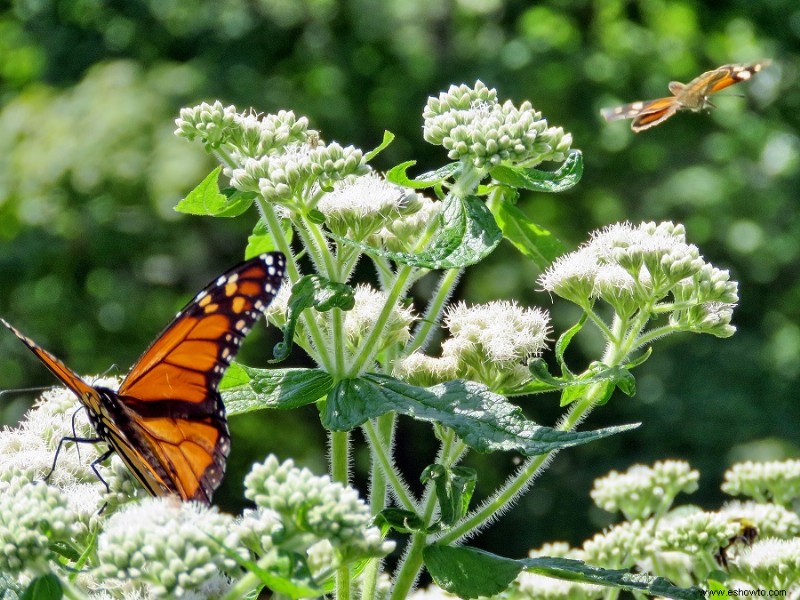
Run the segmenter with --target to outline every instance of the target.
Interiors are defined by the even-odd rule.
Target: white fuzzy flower
[[[316,207],[326,218],[326,224],[334,234],[357,240],[362,240],[393,221],[414,213],[422,206],[417,194],[412,190],[390,183],[374,172],[358,177],[353,176],[335,184],[333,191],[322,196]]]
[[[454,339],[462,340],[474,345],[475,351],[488,361],[502,365],[509,365],[526,361],[531,357],[539,355],[546,346],[546,339],[549,332],[549,317],[546,311],[535,308],[524,308],[512,301],[495,301],[480,305],[468,306],[463,302],[450,307],[447,311],[444,320]]]
[[[736,559],[730,563],[730,573],[733,578],[742,580],[760,590],[785,590],[789,592],[788,596],[794,598],[800,590],[800,538],[795,537],[789,540],[767,539],[755,542],[751,547],[743,549]]]
[[[354,290],[355,305],[353,309],[345,313],[344,324],[344,333],[351,348],[356,349],[372,333],[387,302],[386,294],[372,288],[366,284],[358,284]],[[410,328],[414,321],[414,314],[412,308],[396,305],[392,309],[383,331],[381,350],[396,344],[404,344],[410,337]]]

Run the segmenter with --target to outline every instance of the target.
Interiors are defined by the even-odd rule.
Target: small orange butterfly
[[[747,80],[771,63],[769,59],[746,65],[729,64],[704,73],[686,84],[675,81],[669,83],[669,89],[673,96],[646,101],[640,101],[613,108],[602,109],[601,114],[607,122],[629,118],[633,119],[631,127],[634,132],[642,131],[663,122],[680,110],[698,111],[713,106],[709,99],[710,95],[734,84]]]

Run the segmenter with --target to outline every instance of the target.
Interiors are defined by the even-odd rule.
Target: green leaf
[[[632,369],[644,363],[652,354],[652,346],[649,346],[646,351],[642,353],[642,355],[631,360],[625,364],[625,369]]]
[[[381,529],[384,536],[390,528],[401,533],[410,533],[427,532],[424,520],[414,512],[392,507],[381,510],[375,518],[375,525]]]
[[[244,366],[236,362],[232,362],[226,370],[219,384],[218,388],[220,392],[248,385],[250,382],[250,377],[244,367]]]
[[[617,374],[614,381],[619,389],[625,394],[630,397],[636,396],[636,381],[634,376],[625,368],[618,368],[616,372]]]
[[[474,382],[454,381],[427,388],[420,388],[382,374],[368,374],[360,378],[339,381],[328,394],[325,410],[322,415],[323,424],[327,429],[342,431],[353,429],[368,419],[390,412],[396,412],[419,420],[433,422],[453,429],[466,444],[480,452],[503,451],[515,451],[529,457],[589,442],[634,428],[639,425],[629,425],[584,432],[562,431],[537,425],[525,418],[521,410],[501,396],[490,391],[486,386]]]
[[[483,202],[475,196],[469,196],[461,200],[451,195],[445,202],[444,208],[440,216],[443,222],[426,250],[417,254],[387,251],[382,248],[332,235],[337,241],[359,248],[362,252],[375,254],[402,264],[430,269],[448,269],[461,268],[477,263],[493,251],[503,237],[491,213]]]
[[[61,583],[57,576],[51,572],[47,574],[37,577],[30,583],[24,592],[20,597],[20,600],[60,600],[63,596],[63,591]]]
[[[522,570],[545,576],[581,583],[592,584],[621,589],[629,592],[683,600],[705,600],[704,591],[697,587],[687,588],[677,587],[665,578],[621,570],[610,570],[590,566],[578,560],[559,558],[541,557],[515,560],[498,556],[475,548],[432,545],[424,549],[423,558],[430,574],[440,587],[463,598],[475,598],[479,596],[493,596],[505,590]]]
[[[447,526],[451,526],[465,516],[477,482],[477,471],[472,468],[459,466],[448,468],[439,464],[428,465],[421,475],[422,483],[434,482],[437,497],[440,507],[441,516],[440,521]]]
[[[510,242],[524,255],[532,259],[539,268],[543,270],[552,263],[554,259],[565,252],[566,248],[552,233],[533,222],[517,207],[507,200],[493,195],[488,205],[505,238]]]
[[[227,414],[231,416],[265,408],[291,409],[317,402],[329,391],[332,385],[332,379],[328,373],[319,369],[294,368],[290,369],[260,369],[237,365],[248,379],[247,383],[236,386],[227,386],[223,393]]]
[[[563,375],[570,375],[572,374],[564,359],[564,355],[572,339],[582,328],[586,322],[588,317],[587,313],[584,312],[578,322],[560,336],[556,342],[555,351],[555,356]]]
[[[395,137],[393,133],[385,129],[383,139],[380,145],[374,149],[366,153],[364,157],[365,162],[369,162],[382,151],[391,144]]]
[[[355,304],[353,288],[344,283],[334,282],[317,275],[307,275],[298,280],[292,288],[292,292],[288,304],[287,321],[283,329],[284,339],[274,347],[274,358],[269,362],[274,363],[284,360],[289,354],[297,322],[303,310],[312,307],[321,313],[336,308],[346,311],[351,310]]]
[[[592,396],[599,399],[594,403],[598,406],[604,405],[610,398],[616,386],[615,379],[611,378],[603,381],[573,385],[565,388],[562,393],[559,406],[563,407],[584,397],[591,392]]]
[[[464,598],[490,597],[502,592],[511,584],[522,569],[522,565],[513,560],[504,558],[485,552],[467,547],[457,547],[437,545],[430,545],[423,550],[423,558],[426,568],[438,586],[446,591]]]
[[[426,173],[414,179],[409,178],[406,172],[409,168],[415,165],[416,161],[411,160],[397,165],[389,170],[385,175],[385,179],[390,182],[399,185],[416,189],[422,189],[432,187],[443,182],[447,179],[456,174],[460,169],[460,163],[451,163],[435,171]]]
[[[248,238],[248,243],[245,252],[245,260],[249,259],[264,253],[278,250],[274,238],[267,228],[263,221],[259,220],[255,225],[252,232]],[[291,243],[293,231],[291,224],[288,219],[284,219],[281,224],[284,237]]]
[[[617,588],[633,593],[638,593],[681,600],[705,600],[705,592],[698,587],[684,588],[677,587],[664,577],[653,576],[640,573],[633,573],[626,570],[611,570],[590,566],[579,560],[563,558],[538,557],[519,560],[527,571],[543,575],[577,582],[594,584]]]
[[[235,217],[244,213],[254,202],[256,195],[251,192],[243,192],[230,188],[220,191],[218,179],[223,167],[219,166],[214,170],[191,192],[175,206],[174,210],[182,213],[196,215],[222,217]]]
[[[512,167],[505,165],[499,165],[490,170],[490,174],[492,178],[499,182],[517,189],[524,189],[543,192],[562,192],[571,188],[580,181],[583,171],[583,162],[582,153],[578,150],[572,150],[560,168],[553,172],[529,168]]]

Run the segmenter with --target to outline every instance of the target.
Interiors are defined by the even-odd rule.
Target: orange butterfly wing
[[[143,486],[153,495],[177,494],[183,499],[210,503],[211,496],[221,481],[230,444],[224,407],[217,388],[224,371],[237,352],[243,338],[277,293],[284,273],[285,257],[277,252],[263,255],[245,262],[223,274],[197,295],[173,320],[134,365],[117,392],[105,388],[89,386],[60,361],[3,321],[88,407],[90,419],[100,435],[119,455]]]
[[[640,131],[658,124],[675,114],[680,107],[676,101],[675,97],[665,97],[653,100],[636,102],[613,108],[602,109],[601,113],[605,120],[609,122],[622,119],[634,119],[631,126],[634,131]]]

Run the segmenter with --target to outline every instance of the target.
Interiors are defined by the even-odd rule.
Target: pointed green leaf
[[[230,188],[220,191],[218,179],[222,169],[221,167],[217,167],[191,192],[175,206],[174,210],[182,213],[196,215],[222,217],[235,217],[244,213],[254,202],[256,195],[250,192],[246,193]]]
[[[274,364],[285,359],[289,354],[297,322],[303,310],[312,307],[321,312],[337,308],[347,311],[352,309],[355,302],[353,288],[344,283],[334,282],[317,275],[308,275],[301,278],[294,284],[288,304],[287,321],[283,328],[284,340],[276,345],[273,351],[275,358],[269,361]]]
[[[57,576],[51,572],[47,574],[37,577],[30,583],[24,592],[20,597],[20,600],[60,600],[63,596],[63,591],[61,583]]]
[[[226,387],[222,392],[227,414],[231,416],[265,408],[291,409],[316,402],[325,396],[332,386],[332,379],[329,374],[319,369],[258,369],[239,365],[237,373],[243,373],[248,379],[247,383]]]
[[[369,162],[382,151],[391,144],[395,137],[393,133],[385,129],[382,142],[379,146],[368,152],[364,156],[365,162]]]
[[[415,165],[416,161],[411,160],[397,165],[389,170],[385,175],[386,180],[395,184],[416,189],[422,189],[432,187],[443,182],[447,179],[455,174],[460,168],[460,163],[451,163],[435,171],[426,173],[414,179],[409,178],[406,172],[411,167]]]
[[[592,397],[597,398],[595,405],[600,406],[605,404],[610,398],[616,388],[615,379],[611,378],[602,381],[576,385],[571,385],[563,390],[560,401],[560,406],[564,407],[576,401],[585,397],[591,392]]]
[[[524,168],[499,165],[490,170],[490,174],[492,178],[499,182],[517,189],[524,189],[543,192],[562,192],[574,186],[580,181],[583,171],[583,162],[582,153],[578,150],[572,150],[562,165],[554,172],[540,170],[532,168]]]
[[[556,342],[555,351],[555,356],[563,375],[570,375],[572,374],[564,359],[564,355],[572,339],[582,328],[587,320],[588,314],[584,312],[578,322],[560,336]]]
[[[390,507],[382,510],[375,518],[375,525],[379,527],[384,535],[390,528],[401,533],[411,533],[426,532],[424,520],[415,513],[411,511]]]
[[[220,392],[239,387],[248,385],[250,382],[250,378],[243,366],[237,362],[232,362],[226,370],[219,384],[218,388]]]
[[[593,441],[628,430],[639,425],[621,426],[586,432],[562,431],[537,425],[526,419],[520,409],[482,385],[474,382],[454,381],[427,388],[416,387],[386,375],[369,374],[360,378],[340,381],[328,394],[325,412],[322,416],[324,426],[331,430],[346,431],[358,426],[368,419],[390,412],[396,412],[419,420],[437,423],[453,429],[466,444],[480,452],[501,451],[516,451],[528,457]]]
[[[459,466],[448,468],[439,464],[428,465],[421,475],[422,483],[434,482],[441,513],[441,522],[446,526],[451,526],[466,515],[477,481],[477,473],[475,469]]]
[[[475,598],[479,596],[493,596],[505,590],[523,569],[541,575],[581,583],[598,585],[621,589],[629,592],[682,600],[704,600],[704,591],[697,587],[687,588],[677,587],[665,578],[621,570],[610,570],[590,566],[578,560],[559,558],[542,557],[514,560],[469,547],[432,545],[424,549],[423,556],[426,567],[438,585],[447,591],[463,598]]]
[[[491,597],[505,590],[514,580],[522,569],[522,565],[516,561],[471,548],[436,545],[430,545],[423,550],[423,558],[426,568],[438,586],[448,592],[464,598]]]
[[[502,238],[502,234],[491,213],[483,202],[473,195],[461,200],[451,195],[445,202],[444,208],[440,216],[442,223],[426,250],[417,254],[387,251],[382,248],[332,235],[339,242],[357,247],[364,252],[378,255],[402,264],[431,269],[447,269],[462,268],[479,262],[494,250]]]
[[[677,587],[665,578],[639,573],[633,573],[626,570],[611,570],[590,566],[579,560],[563,558],[538,557],[519,560],[527,571],[551,577],[584,583],[588,583],[617,588],[630,592],[681,600],[705,600],[706,596],[703,590],[698,587],[684,588]]]
[[[516,206],[504,199],[494,199],[489,202],[489,207],[505,238],[509,241],[524,255],[532,259],[542,271],[551,264],[555,258],[564,253],[566,249],[563,243],[559,240],[549,231],[541,227],[532,221]]]

